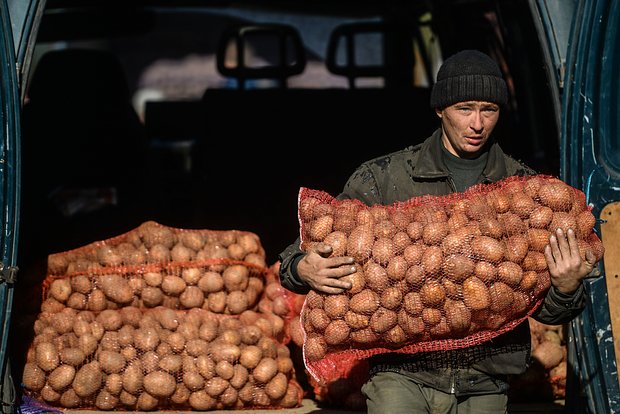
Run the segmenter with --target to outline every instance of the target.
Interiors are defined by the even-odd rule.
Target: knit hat
[[[447,58],[439,69],[436,82],[433,86],[431,93],[430,104],[432,108],[444,108],[458,102],[471,101],[471,100],[492,102],[501,105],[507,104],[507,87],[497,63],[487,55],[477,50],[463,50]]]

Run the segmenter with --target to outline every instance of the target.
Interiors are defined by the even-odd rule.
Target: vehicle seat
[[[121,192],[127,189],[142,170],[145,140],[144,128],[131,102],[130,92],[123,68],[115,56],[110,51],[87,49],[65,49],[49,51],[42,56],[32,75],[28,92],[28,99],[23,108],[22,139],[24,150],[24,172],[40,171],[34,181],[46,196],[59,187],[117,187]]]

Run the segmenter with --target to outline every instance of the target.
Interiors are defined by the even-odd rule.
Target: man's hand
[[[555,233],[552,233],[544,252],[550,275],[551,283],[559,292],[566,294],[572,293],[579,287],[581,280],[591,272],[596,262],[596,258],[592,252],[588,250],[586,254],[586,260],[582,260],[579,250],[577,239],[573,230],[568,228],[566,236],[562,229],[557,229]]]
[[[330,294],[338,294],[351,288],[351,283],[340,279],[340,278],[356,272],[356,268],[353,264],[355,260],[351,257],[329,257],[332,252],[332,247],[324,243],[319,243],[304,256],[299,262],[297,266],[297,273],[301,279],[305,281],[311,288],[317,291]]]

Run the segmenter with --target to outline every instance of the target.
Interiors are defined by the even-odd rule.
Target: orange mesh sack
[[[221,231],[177,229],[149,221],[135,229],[113,238],[92,243],[74,250],[53,254],[48,257],[47,275],[43,283],[42,311],[66,307],[81,310],[99,311],[127,306],[150,308],[162,305],[174,309],[203,308],[217,313],[239,314],[248,309],[255,310],[264,289],[266,272],[265,254],[259,239],[254,233],[234,230]]]
[[[22,376],[25,396],[64,409],[84,409],[140,411],[167,410],[171,411],[270,408],[293,408],[301,405],[303,391],[296,378],[294,366],[288,347],[271,336],[260,322],[262,315],[248,310],[241,316],[217,314],[202,309],[174,310],[160,306],[148,309],[126,307],[116,310],[109,309],[101,312],[82,311],[66,308],[56,313],[42,312],[35,324],[35,336],[28,353]]]
[[[359,271],[347,277],[353,287],[343,294],[331,295],[311,291],[306,297],[301,315],[304,338],[304,361],[309,372],[320,382],[337,368],[344,355],[354,355],[359,359],[386,352],[414,353],[462,348],[485,342],[517,326],[537,308],[551,284],[543,252],[553,228],[575,229],[582,258],[589,249],[600,259],[604,253],[602,243],[594,231],[595,220],[582,192],[551,176],[538,175],[529,177],[511,177],[496,183],[475,186],[464,192],[441,196],[423,196],[385,206],[366,206],[358,200],[338,200],[325,192],[304,188],[300,189],[298,209],[302,250],[309,250],[315,243],[323,242],[332,245],[334,256],[353,256]]]

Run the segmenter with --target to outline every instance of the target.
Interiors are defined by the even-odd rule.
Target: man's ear
[[[443,110],[439,108],[435,108],[435,112],[438,117],[441,118],[442,118],[443,114]]]

